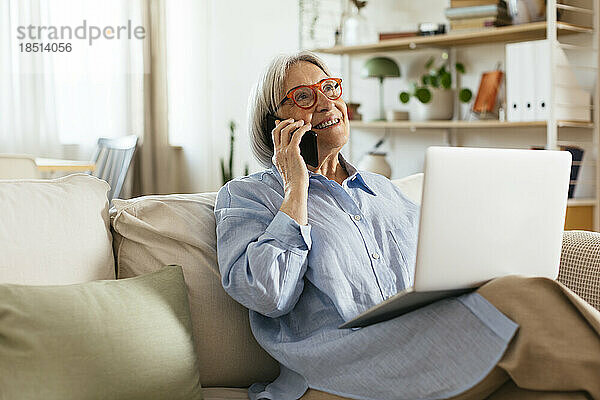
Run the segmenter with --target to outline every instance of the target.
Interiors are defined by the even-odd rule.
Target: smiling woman
[[[348,171],[341,165],[339,154],[349,137],[349,123],[346,104],[341,98],[342,88],[340,78],[332,78],[328,68],[320,59],[310,52],[302,52],[292,56],[283,56],[275,59],[252,95],[250,101],[250,128],[253,150],[260,162],[265,166],[276,165],[282,177],[285,191],[289,193],[282,205],[283,212],[300,224],[307,224],[306,205],[308,193],[308,172],[319,174],[341,184],[348,176]],[[316,167],[306,165],[300,154],[299,145],[303,135],[312,128],[317,134],[318,162]],[[267,119],[268,114],[275,115],[280,121],[271,132],[268,128]]]
[[[486,394],[494,391],[511,377],[539,388],[537,379],[554,384],[555,380],[522,371],[544,371],[547,364],[559,365],[573,353],[586,354],[593,348],[600,355],[600,343],[597,333],[580,325],[567,335],[560,328],[565,320],[581,319],[577,313],[547,313],[537,326],[531,325],[529,315],[540,315],[533,307],[539,299],[549,300],[557,287],[551,280],[544,288],[536,288],[532,280],[494,280],[476,292],[445,299],[395,318],[359,329],[337,329],[341,324],[413,285],[420,208],[384,176],[357,170],[340,153],[350,134],[346,104],[341,97],[341,79],[332,77],[324,63],[312,53],[303,52],[273,59],[250,97],[250,129],[255,156],[269,169],[228,182],[218,193],[215,209],[218,259],[222,286],[231,297],[249,309],[251,329],[259,344],[280,363],[280,376],[273,382],[256,382],[247,391],[251,400],[268,399],[284,400],[349,398],[366,400],[435,399],[459,395],[458,400],[486,398],[477,382],[485,383]],[[567,381],[579,380],[572,386],[545,386],[546,390],[584,390],[600,366],[599,359],[588,366],[583,355]],[[318,161],[315,167],[306,165],[299,149],[302,137],[312,129],[317,133]],[[580,332],[589,338],[587,345],[576,346]],[[267,115],[278,117],[274,128],[267,128]],[[563,377],[567,373],[559,367],[555,371]],[[508,305],[503,299],[520,299]]]
[[[330,137],[338,135],[343,132],[338,141],[348,141],[349,127],[345,102],[341,98],[341,79],[335,83],[339,86],[339,95],[332,97],[334,106],[329,110],[330,105],[326,105],[327,110],[314,110],[314,101],[320,101],[322,107],[325,94],[320,88],[315,91],[315,85],[309,89],[296,90],[299,86],[318,83],[325,78],[332,77],[326,65],[314,55],[308,52],[303,52],[293,56],[283,56],[275,59],[255,88],[249,102],[249,128],[252,138],[252,147],[255,155],[264,166],[270,167],[274,150],[274,143],[272,133],[267,127],[267,114],[271,113],[283,120],[290,118],[315,126],[331,117],[337,118],[341,124]],[[312,102],[303,108],[299,106],[295,107],[294,94],[300,102],[300,97],[308,95]],[[321,145],[325,145],[325,135],[320,135],[318,142],[320,147],[319,154],[326,156],[325,148],[321,149]],[[310,74],[305,80],[304,73]]]

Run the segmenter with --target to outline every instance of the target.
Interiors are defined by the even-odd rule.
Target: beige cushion
[[[2,213],[0,228],[0,283],[14,283],[34,285],[67,284],[85,282],[100,279],[115,279],[114,264],[109,226],[107,192],[109,187],[106,182],[85,174],[75,174],[66,177],[50,180],[0,180],[0,209]]]
[[[408,197],[417,204],[421,204],[422,192],[423,181],[424,173],[415,173],[417,174],[410,175],[400,179],[393,180],[392,182]]]
[[[181,266],[169,266],[156,273],[125,280],[105,280],[72,285],[46,286],[0,285],[0,399],[34,399],[55,400],[71,399],[152,400],[175,399],[186,400],[203,399],[191,328],[189,306]]]
[[[216,193],[149,196],[128,200],[115,199],[111,211],[119,278],[130,277],[157,270],[168,263],[182,265],[189,293],[191,312],[197,351],[200,361],[201,382],[203,386],[248,387],[252,383],[276,378],[279,371],[278,363],[262,350],[251,333],[248,317],[248,310],[232,299],[222,288],[216,257],[216,243],[214,207]]]

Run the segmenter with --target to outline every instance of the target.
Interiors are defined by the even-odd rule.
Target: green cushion
[[[0,399],[84,400],[89,399],[145,399],[202,399],[197,359],[194,349],[187,292],[180,266],[168,266],[156,272],[128,279],[95,281],[81,284],[58,286],[27,286],[8,284],[0,285]]]

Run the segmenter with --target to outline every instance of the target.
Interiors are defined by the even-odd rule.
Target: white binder
[[[521,42],[518,47],[519,59],[520,63],[519,67],[521,78],[519,87],[522,106],[521,121],[535,121],[536,119],[535,113],[536,95],[535,91],[536,83],[538,80],[538,74],[535,53],[535,47],[534,42]]]
[[[505,75],[506,89],[507,120],[513,122],[521,121],[521,100],[519,97],[520,92],[519,89],[520,74],[518,69],[519,61],[518,47],[519,43],[505,45],[506,59],[506,77]]]
[[[550,77],[552,63],[550,61],[550,42],[546,40],[545,40],[531,42],[533,46],[533,51],[535,55],[535,63],[534,67],[536,71],[536,75],[534,92],[535,94],[534,119],[537,121],[544,121],[550,119],[551,99],[551,75]]]

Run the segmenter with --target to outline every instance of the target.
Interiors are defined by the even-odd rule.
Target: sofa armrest
[[[563,234],[562,248],[558,281],[564,284],[597,309],[600,310],[600,233],[585,231],[565,231]]]

